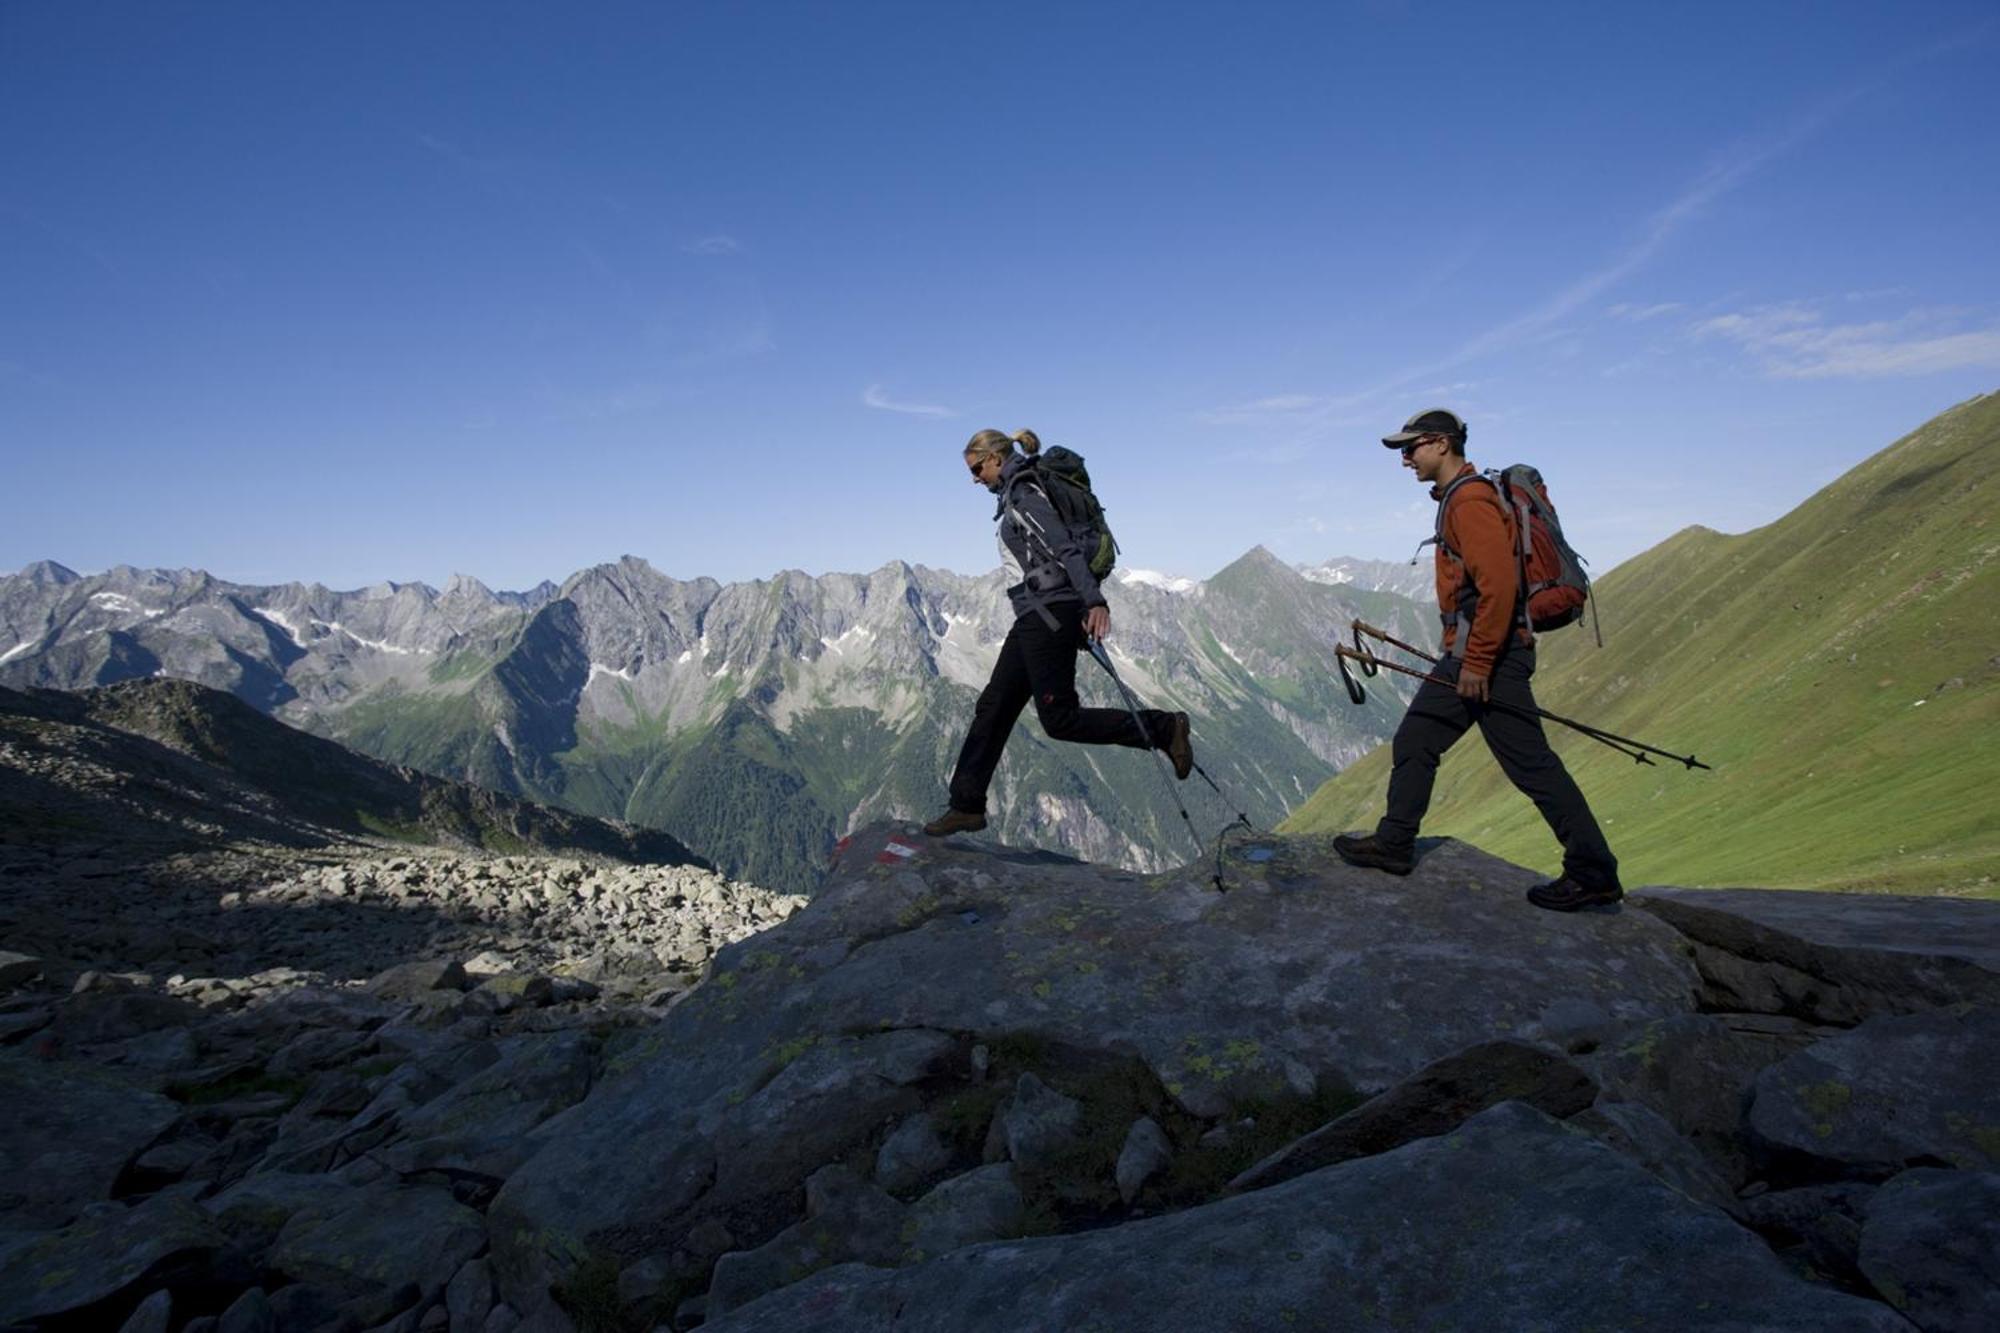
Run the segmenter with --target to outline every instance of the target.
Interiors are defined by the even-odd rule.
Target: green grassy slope
[[[1590,797],[1632,884],[1746,885],[2000,894],[2000,524],[1992,470],[2000,440],[2000,393],[1957,406],[1840,478],[1778,522],[1738,537],[1692,528],[1610,572],[1596,589],[1606,616],[1606,647],[1575,628],[1544,638],[1536,691],[1544,707],[1702,758],[1715,773],[1643,766],[1557,727],[1556,745]],[[1481,743],[1469,737],[1446,759],[1425,834],[1458,836],[1521,863],[1554,870],[1559,849],[1531,806],[1507,785]],[[1298,832],[1370,827],[1380,811],[1389,755],[1383,746],[1321,788],[1285,825]]]

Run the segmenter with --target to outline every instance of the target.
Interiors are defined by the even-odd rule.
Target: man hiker
[[[1444,628],[1441,660],[1433,674],[1452,684],[1422,683],[1394,737],[1386,812],[1371,835],[1343,834],[1333,844],[1344,861],[1401,875],[1414,868],[1414,841],[1429,805],[1439,759],[1474,724],[1511,782],[1533,801],[1563,847],[1563,875],[1527,891],[1530,903],[1561,911],[1618,902],[1623,896],[1615,859],[1580,790],[1550,746],[1538,717],[1493,706],[1534,709],[1530,680],[1536,663],[1532,635],[1524,623],[1515,516],[1501,500],[1497,487],[1464,458],[1467,424],[1451,410],[1431,409],[1416,414],[1397,432],[1383,438],[1440,504],[1434,581]]]

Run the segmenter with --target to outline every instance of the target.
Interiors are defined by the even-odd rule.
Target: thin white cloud
[[[1558,327],[1565,319],[1601,300],[1606,293],[1650,263],[1681,231],[1776,158],[1823,130],[1852,102],[1877,84],[1870,80],[1822,102],[1777,134],[1738,143],[1722,154],[1673,199],[1646,219],[1632,239],[1614,257],[1570,281],[1542,302],[1464,342],[1442,358],[1410,367],[1361,392],[1322,398],[1320,407],[1308,411],[1316,427],[1328,428],[1342,423],[1333,419],[1373,405],[1417,382],[1443,374],[1468,362],[1561,333]],[[1209,414],[1204,420],[1240,421],[1245,418],[1225,412]]]
[[[1645,305],[1620,302],[1611,306],[1605,312],[1613,317],[1634,322],[1645,322],[1682,310],[1685,304],[1679,302],[1664,302]]]
[[[1950,312],[1915,310],[1897,319],[1829,324],[1816,306],[1797,302],[1755,308],[1702,320],[1690,330],[1696,338],[1725,340],[1744,349],[1768,377],[1794,379],[1914,376],[1975,367],[2000,367],[2000,324],[1970,329],[1954,327],[1957,320]]]
[[[908,415],[933,418],[949,418],[959,415],[952,408],[936,405],[904,402],[891,399],[879,384],[870,384],[862,395],[862,404],[875,409]]]
[[[1294,393],[1273,395],[1204,412],[1198,418],[1208,424],[1236,424],[1270,418],[1294,419],[1326,406],[1330,400],[1320,396]]]
[[[726,256],[740,254],[743,249],[742,243],[732,236],[724,234],[712,234],[689,242],[682,247],[685,253],[707,256]]]

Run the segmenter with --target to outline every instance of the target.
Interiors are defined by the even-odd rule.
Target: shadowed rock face
[[[1775,1156],[1808,1162],[1824,1170],[1882,1178],[1911,1167],[1938,1165],[1989,1171],[2000,1166],[2000,1083],[1993,1058],[2000,1053],[2000,1008],[1957,1006],[1928,1013],[1880,1017],[1821,1041],[1760,1072],[1747,1119],[1754,1141]],[[1913,1087],[1925,1090],[1921,1099],[1908,1095]]]
[[[1636,904],[1666,920],[1693,942],[1708,1005],[1717,1008],[1791,1015],[1814,1022],[1852,1024],[1879,1013],[1908,1013],[1956,1003],[2000,1004],[2000,934],[1993,929],[1994,905],[1987,901],[1880,894],[1833,894],[1751,889],[1706,890],[1647,888]]]
[[[827,1062],[822,1079],[841,1081],[842,1100],[807,1117],[830,1161],[846,1134],[859,1149],[886,1115],[923,1098],[915,1080],[884,1070],[872,1045],[898,1033],[936,1043],[935,1069],[962,1070],[973,1045],[1029,1045],[1107,1066],[1116,1063],[1185,1121],[1233,1121],[1271,1103],[1301,1103],[1335,1090],[1376,1091],[1441,1057],[1485,1039],[1535,1032],[1556,1002],[1585,1003],[1606,1020],[1634,1022],[1692,1012],[1697,977],[1679,935],[1644,912],[1560,916],[1529,907],[1520,895],[1536,876],[1456,843],[1435,847],[1407,880],[1344,866],[1322,838],[1274,839],[1235,848],[1222,894],[1200,872],[1144,877],[970,841],[942,842],[883,824],[852,838],[818,896],[786,924],[718,957],[716,975],[621,1061],[627,1067],[562,1122],[562,1131],[513,1177],[494,1203],[499,1278],[524,1303],[595,1246],[667,1244],[702,1218],[750,1206],[743,1191],[722,1188],[736,1153],[759,1150],[742,1128],[753,1121],[775,1127],[800,1116],[791,1062]],[[817,1162],[766,1162],[757,1179],[767,1201],[789,1197]]]
[[[1523,1105],[1511,1102],[1483,1113],[1453,1133],[1184,1213],[1074,1237],[981,1245],[897,1273],[843,1266],[768,1296],[711,1325],[720,1333],[761,1333],[810,1327],[825,1333],[1113,1328],[1140,1311],[1149,1330],[1307,1327],[1352,1330],[1629,1327],[1797,1330],[1897,1330],[1906,1326],[1883,1306],[1812,1286],[1788,1273],[1776,1257],[1719,1212],[1696,1205],[1612,1151]]]
[[[279,1327],[781,1328],[1472,1327],[1878,1328],[1982,1326],[1991,1284],[1994,1009],[1970,1002],[1927,1007],[1939,959],[1956,960],[1958,990],[1981,986],[2000,906],[1966,903],[1939,953],[1893,926],[1825,948],[1846,908],[1871,918],[1879,904],[1820,895],[1796,934],[1704,905],[1700,947],[1657,912],[1542,913],[1520,897],[1536,876],[1455,843],[1432,843],[1408,880],[1346,867],[1315,837],[1233,842],[1217,894],[1210,864],[1152,878],[886,824],[855,836],[817,899],[736,920],[696,882],[655,894],[640,875],[506,858],[329,865],[257,890],[229,880],[226,916],[260,928],[249,901],[340,916],[469,900],[481,952],[458,929],[404,935],[372,983],[297,972],[243,990],[94,962],[93,911],[124,918],[143,893],[108,845],[37,874],[0,857],[0,1077],[16,1130],[0,1141],[0,1322],[115,1328],[141,1307],[164,1330],[199,1312]],[[664,916],[701,926],[697,954],[636,956],[597,985],[539,971],[516,916],[630,949]],[[268,881],[296,852],[237,848],[238,874]],[[286,931],[265,942],[303,963],[329,931]],[[1749,998],[1779,997],[1776,1011],[1730,1009],[1717,967]],[[63,908],[29,937],[23,895]],[[163,963],[197,945],[168,933],[144,944]]]

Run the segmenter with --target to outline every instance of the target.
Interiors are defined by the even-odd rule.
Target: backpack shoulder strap
[[[1448,483],[1438,500],[1435,517],[1433,536],[1418,546],[1419,554],[1425,545],[1435,545],[1453,560],[1460,560],[1458,554],[1445,539],[1444,531],[1447,506],[1461,487],[1470,482],[1483,481],[1493,486],[1505,506],[1505,491],[1499,476],[1491,472],[1475,472],[1458,477]]]

